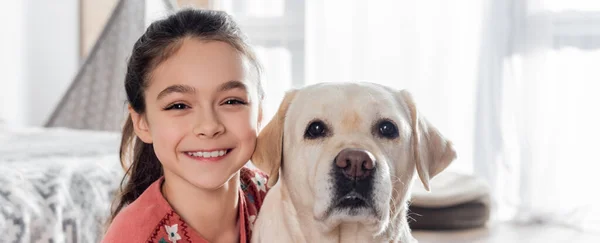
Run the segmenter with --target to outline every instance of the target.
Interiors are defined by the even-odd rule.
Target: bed
[[[0,125],[0,232],[3,232],[0,242],[99,242],[102,236],[106,218],[109,213],[111,203],[123,173],[119,163],[118,152],[120,136],[118,133],[60,128],[14,128]]]

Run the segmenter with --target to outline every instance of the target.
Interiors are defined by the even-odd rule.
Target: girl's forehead
[[[250,89],[255,85],[253,81],[258,77],[248,58],[228,43],[217,41],[207,41],[191,38],[184,40],[173,54],[161,63],[156,66],[150,77],[148,91],[152,90],[156,93],[172,85],[185,85],[200,89],[214,90],[225,83],[232,81],[238,81],[244,84]]]

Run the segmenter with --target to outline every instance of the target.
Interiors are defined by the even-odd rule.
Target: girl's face
[[[213,41],[205,41],[186,37],[178,50],[154,69],[149,78],[149,85],[145,92],[146,114],[140,115],[130,109],[136,133],[144,142],[153,144],[156,155],[163,165],[166,180],[184,180],[197,187],[207,189],[215,189],[227,182],[250,158],[255,148],[259,115],[259,104],[255,72],[251,72],[251,66],[246,58],[237,50],[225,42]]]

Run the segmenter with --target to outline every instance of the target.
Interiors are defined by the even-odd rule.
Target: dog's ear
[[[283,158],[283,138],[285,117],[289,106],[296,93],[296,90],[291,90],[286,93],[281,103],[277,112],[271,120],[260,132],[257,139],[256,147],[251,159],[252,163],[261,170],[269,174],[268,185],[270,188],[278,181],[279,175],[279,170],[281,166]]]
[[[419,113],[411,94],[407,90],[402,90],[397,93],[405,103],[409,113],[412,130],[411,140],[413,152],[418,174],[426,190],[430,191],[429,181],[442,171],[447,168],[452,161],[457,157],[451,141],[445,139],[443,135],[422,116]]]

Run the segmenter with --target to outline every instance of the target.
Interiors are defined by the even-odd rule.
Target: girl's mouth
[[[217,149],[219,150],[203,151],[189,152],[185,152],[185,154],[195,159],[208,160],[218,160],[222,158],[228,154],[232,149]]]

